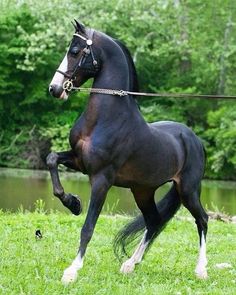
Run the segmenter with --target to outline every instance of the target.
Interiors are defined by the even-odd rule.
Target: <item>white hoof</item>
[[[68,267],[64,272],[61,280],[63,284],[67,285],[68,284],[75,282],[77,278],[77,271],[72,267]]]
[[[205,267],[203,269],[202,267],[200,268],[197,267],[195,271],[195,273],[197,277],[197,278],[202,279],[207,279],[208,277],[207,271]]]
[[[121,267],[120,272],[125,273],[123,274],[127,274],[133,272],[135,268],[135,263],[129,260],[128,260],[124,262]]]

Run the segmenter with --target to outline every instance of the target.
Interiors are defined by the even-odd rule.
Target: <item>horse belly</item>
[[[174,173],[169,169],[164,169],[161,167],[157,168],[159,167],[153,163],[147,163],[139,165],[130,163],[126,163],[118,172],[116,176],[115,183],[115,185],[120,186],[127,187],[131,187],[134,185],[138,185],[152,187],[157,187],[166,182],[172,179],[173,179]]]
[[[131,184],[138,184],[151,187],[157,187],[168,181],[176,179],[178,174],[182,168],[184,161],[184,152],[181,146],[181,143],[174,139],[172,139],[163,143],[152,141],[150,141],[142,145],[142,148],[140,149],[129,158],[119,170],[117,174],[116,181],[117,183],[126,185]]]

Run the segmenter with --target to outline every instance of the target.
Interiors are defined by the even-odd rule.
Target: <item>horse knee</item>
[[[57,164],[58,156],[56,152],[52,152],[47,156],[46,161],[46,163],[49,168],[54,168]]]

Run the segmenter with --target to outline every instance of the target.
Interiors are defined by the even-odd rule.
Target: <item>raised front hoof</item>
[[[80,199],[76,194],[76,196],[71,194],[66,194],[66,200],[62,203],[75,215],[79,215],[82,211],[82,205]]]

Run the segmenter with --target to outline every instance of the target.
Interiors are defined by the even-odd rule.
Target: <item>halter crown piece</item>
[[[63,83],[63,89],[69,92],[74,88],[73,82],[76,78],[76,73],[79,68],[82,68],[82,66],[85,62],[88,55],[91,54],[93,66],[94,66],[96,71],[98,63],[94,56],[92,48],[93,41],[92,40],[94,32],[93,28],[92,30],[91,28],[89,32],[89,37],[87,38],[78,33],[74,33],[73,36],[77,36],[78,37],[86,42],[86,45],[82,51],[82,55],[81,55],[80,59],[74,69],[72,74],[70,75],[58,69],[57,72],[61,73],[62,74],[69,79]]]

